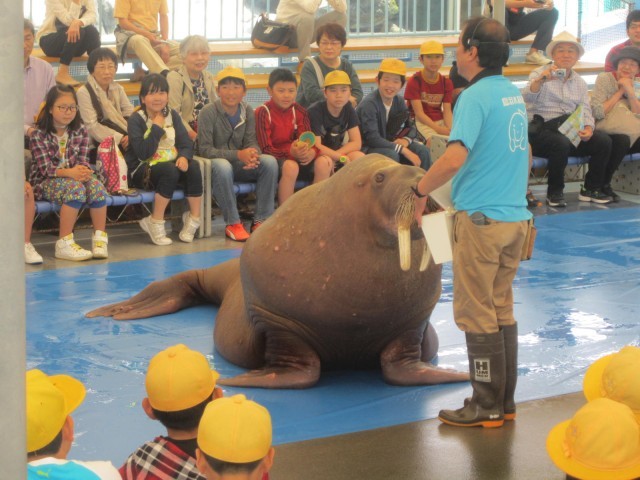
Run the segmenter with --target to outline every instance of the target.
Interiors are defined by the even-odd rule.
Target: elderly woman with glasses
[[[169,107],[177,111],[181,117],[190,139],[195,141],[197,134],[198,115],[204,106],[216,100],[214,77],[212,73],[207,70],[210,56],[210,50],[208,42],[203,36],[194,35],[184,38],[180,45],[180,51],[184,64],[176,71],[172,71],[166,76],[169,84]]]
[[[125,154],[129,149],[129,141],[127,131],[127,119],[132,115],[134,108],[121,85],[114,81],[117,70],[117,57],[111,49],[105,48],[100,48],[93,51],[89,56],[87,63],[88,75],[86,84],[79,89],[77,93],[80,112],[84,124],[90,136],[96,144],[101,144],[108,136],[113,136],[116,143]]]
[[[347,33],[342,25],[335,23],[329,23],[318,27],[316,38],[320,53],[314,57],[307,57],[300,73],[300,84],[296,100],[301,105],[306,108],[318,101],[324,100],[324,79],[329,72],[336,70],[342,70],[349,76],[352,90],[350,100],[354,108],[363,99],[363,91],[358,77],[354,67],[347,59],[341,56],[342,49],[346,43]]]

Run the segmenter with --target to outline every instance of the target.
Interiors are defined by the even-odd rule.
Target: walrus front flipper
[[[203,299],[194,290],[192,283],[197,281],[197,271],[184,272],[164,280],[151,283],[139,293],[128,300],[99,308],[87,313],[86,317],[90,318],[102,316],[111,317],[116,320],[129,320],[146,318],[175,312],[188,307],[203,303]]]
[[[384,380],[390,384],[403,386],[420,385],[429,385],[467,381],[469,381],[469,373],[440,368],[421,360],[422,339],[414,332],[409,332],[387,345],[381,354],[381,363]]]
[[[218,383],[225,386],[265,388],[276,389],[301,389],[310,387],[316,384],[319,378],[321,369],[321,362],[316,352],[300,339],[286,331],[268,332],[266,341],[265,352],[266,365],[264,368],[250,371],[232,378],[220,379]]]

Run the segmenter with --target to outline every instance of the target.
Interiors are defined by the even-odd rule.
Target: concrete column
[[[506,17],[505,12],[505,0],[494,0],[493,3],[494,8],[493,11],[493,18],[498,21],[504,25]]]
[[[23,114],[23,58],[20,41],[23,37],[22,30],[23,22],[22,1],[0,2],[0,48],[2,63],[0,71],[0,151],[2,155],[0,162],[0,209],[2,209],[0,231],[0,322],[0,376],[3,386],[3,393],[0,397],[0,461],[2,478],[21,480],[26,479],[25,376],[25,278],[24,255],[24,183],[22,118]]]

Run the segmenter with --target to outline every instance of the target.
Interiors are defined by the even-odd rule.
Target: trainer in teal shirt
[[[529,219],[532,214],[527,210],[526,193],[529,172],[528,157],[527,116],[524,101],[518,89],[500,73],[483,77],[461,93],[455,107],[453,128],[449,137],[450,141],[460,141],[469,151],[465,162],[453,179],[452,186],[452,197],[456,210],[465,210],[470,215],[478,211],[495,220],[511,222]],[[502,170],[509,171],[508,175],[496,174]],[[508,142],[509,148],[503,148]]]
[[[504,25],[492,19],[477,17],[468,20],[463,27],[456,52],[458,72],[471,83],[458,98],[453,117],[453,126],[445,152],[434,163],[413,189],[416,196],[416,217],[419,222],[425,209],[426,195],[452,179],[452,200],[457,211],[454,218],[452,250],[453,294],[453,313],[456,324],[465,334],[473,394],[460,408],[440,410],[438,419],[451,426],[497,428],[516,417],[515,391],[517,380],[518,329],[514,311],[513,283],[531,226],[531,214],[526,207],[526,194],[528,175],[528,125],[524,101],[518,89],[502,76],[502,67],[509,58],[509,35]]]

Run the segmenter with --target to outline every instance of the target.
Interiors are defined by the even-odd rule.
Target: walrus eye
[[[385,177],[384,173],[377,173],[375,176],[375,182],[377,183],[381,183],[384,181]]]

